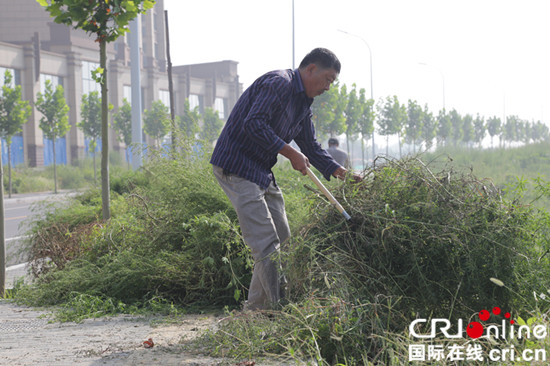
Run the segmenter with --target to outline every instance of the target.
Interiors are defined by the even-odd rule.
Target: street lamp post
[[[443,72],[438,68],[432,65],[430,65],[426,63],[421,62],[418,64],[425,66],[432,67],[437,70],[440,74],[442,79],[442,90],[443,106],[443,110],[445,110],[445,80]]]
[[[342,30],[337,30],[348,35],[356,37],[363,41],[365,45],[366,45],[369,52],[370,77],[370,85],[371,99],[374,100],[373,93],[373,83],[372,62],[372,53],[371,49],[369,45],[365,39],[355,34],[350,33],[346,31]],[[373,128],[372,137],[372,146],[373,162],[375,158],[375,139],[374,134],[375,136],[374,129]]]
[[[295,69],[295,11],[294,0],[292,0],[292,68]]]

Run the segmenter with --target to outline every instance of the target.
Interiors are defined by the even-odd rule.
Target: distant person
[[[261,310],[276,307],[284,294],[284,279],[280,277],[280,265],[277,260],[280,246],[291,236],[282,193],[271,170],[276,163],[279,153],[289,159],[294,169],[306,175],[310,162],[329,180],[331,176],[344,179],[347,170],[333,159],[316,141],[314,128],[311,118],[311,106],[313,99],[328,90],[340,72],[340,62],[332,52],[323,48],[316,48],[306,55],[297,69],[280,70],[269,72],[259,77],[241,96],[234,107],[216,144],[211,160],[214,175],[236,210],[245,242],[250,248],[255,263],[245,310]],[[294,139],[301,151],[289,145]]]
[[[330,138],[328,142],[329,147],[328,147],[327,151],[336,161],[337,163],[346,168],[349,168],[350,166],[348,155],[346,152],[339,148],[339,143],[338,139],[334,138]]]

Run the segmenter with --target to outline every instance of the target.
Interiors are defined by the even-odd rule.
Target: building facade
[[[92,77],[92,73],[99,65],[99,47],[92,37],[82,31],[55,23],[46,11],[34,0],[0,0],[0,86],[4,81],[3,74],[8,69],[14,76],[14,83],[22,86],[23,99],[31,102],[32,113],[21,134],[13,139],[12,152],[12,162],[16,164],[23,162],[33,167],[51,164],[52,144],[43,135],[39,127],[41,115],[33,106],[38,92],[43,92],[46,80],[64,87],[66,100],[70,109],[69,113],[70,131],[56,143],[57,162],[71,164],[84,157],[87,150],[87,140],[79,127],[82,95],[101,89]],[[242,91],[237,72],[237,61],[221,61],[203,64],[172,66],[175,115],[183,114],[184,103],[187,98],[192,108],[197,107],[202,111],[208,107],[218,110],[221,119],[226,119]],[[165,48],[164,0],[157,0],[154,8],[141,15],[141,80],[142,109],[149,109],[154,101],[161,100],[166,106],[170,104]],[[131,104],[130,48],[127,34],[107,46],[107,70],[109,101],[114,107],[113,113],[122,105],[125,97]],[[123,151],[126,147],[118,139],[115,131],[110,130],[109,145],[112,150]]]

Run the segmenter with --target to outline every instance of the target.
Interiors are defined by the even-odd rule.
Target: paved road
[[[24,276],[26,272],[26,268],[25,263],[26,259],[26,255],[22,250],[22,243],[27,233],[27,225],[33,216],[38,215],[46,209],[46,206],[37,203],[47,201],[49,202],[62,201],[75,194],[74,192],[62,192],[55,194],[49,191],[44,193],[28,194],[12,195],[12,198],[4,198],[5,222],[6,260],[7,269],[6,270],[6,288],[12,287],[14,280],[19,277]]]
[[[36,197],[31,197],[33,196],[23,198],[19,197],[17,198],[13,198],[9,199],[5,199],[4,205],[5,215],[5,224],[6,252],[6,256],[7,266],[18,264],[24,262],[24,257],[17,254],[21,241],[27,233],[25,226],[25,224],[34,214],[31,208],[40,196]]]
[[[5,237],[8,239],[20,236],[24,233],[18,228],[22,222],[30,217],[32,213],[30,208],[32,203],[19,200],[16,200],[12,199],[5,199]]]

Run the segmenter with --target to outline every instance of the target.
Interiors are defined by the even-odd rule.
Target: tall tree
[[[109,160],[108,137],[108,102],[107,79],[106,45],[127,32],[129,22],[139,14],[153,7],[155,0],[150,0],[37,0],[53,17],[55,22],[81,29],[90,34],[94,34],[99,45],[100,67],[96,70],[95,79],[101,84],[102,114],[102,162],[101,166],[102,176],[102,214],[104,220],[108,220],[110,216]]]
[[[519,122],[519,118],[517,116],[513,115],[512,116],[508,116],[506,117],[506,121],[503,127],[502,134],[504,142],[508,142],[508,146],[511,146],[512,143],[517,140],[517,123]]]
[[[426,149],[429,150],[433,145],[433,141],[436,136],[437,132],[437,121],[429,110],[427,104],[426,104],[423,111],[422,115],[423,117],[422,122],[421,137],[425,144]]]
[[[345,85],[343,85],[339,89],[337,85],[330,89],[333,90],[337,97],[336,99],[336,103],[334,106],[334,117],[333,121],[329,124],[328,131],[331,137],[338,136],[346,131],[346,124],[345,111],[347,107],[348,101],[347,89]]]
[[[185,137],[192,139],[194,139],[199,131],[200,114],[198,111],[198,107],[196,107],[191,111],[189,101],[187,98],[184,103],[184,112],[182,116],[178,116],[177,121],[177,125]]]
[[[40,120],[39,127],[47,138],[52,140],[53,150],[54,176],[54,190],[56,194],[58,190],[56,162],[56,139],[63,136],[70,130],[70,125],[68,121],[68,114],[69,108],[65,100],[63,87],[59,85],[54,89],[50,80],[47,80],[45,84],[45,90],[43,95],[40,91],[37,95],[36,108],[44,115]]]
[[[478,145],[480,147],[482,146],[482,142],[485,137],[487,129],[487,127],[485,123],[484,118],[477,114],[477,115],[473,122],[474,126],[474,140]]]
[[[361,135],[361,141],[362,157],[363,165],[365,165],[365,136],[369,136],[373,133],[374,129],[374,123],[376,116],[374,108],[374,99],[366,99],[366,93],[364,88],[360,89],[359,102],[362,106],[361,109],[362,113],[358,121],[359,131]]]
[[[475,134],[473,122],[473,117],[469,114],[467,114],[463,116],[462,121],[462,141],[465,145],[469,147],[474,140],[475,138]]]
[[[327,136],[332,137],[337,136],[345,132],[346,127],[345,122],[345,117],[344,112],[347,106],[347,92],[344,85],[342,91],[338,83],[336,81],[331,88],[320,96],[316,98],[312,106],[313,114],[313,122],[321,140]]]
[[[148,135],[155,140],[155,144],[157,148],[160,148],[160,140],[168,134],[170,128],[171,122],[170,112],[168,107],[164,105],[162,101],[158,100],[152,103],[152,108],[144,111],[144,132]]]
[[[412,143],[413,147],[413,152],[416,152],[416,142],[420,139],[422,130],[423,118],[423,111],[421,106],[415,101],[409,99],[408,101],[406,119],[405,134],[405,138],[408,143]]]
[[[208,106],[204,111],[203,120],[203,125],[199,133],[200,138],[204,140],[209,143],[213,143],[219,135],[222,128],[224,124],[223,120],[219,117],[218,112]]]
[[[117,112],[113,116],[112,126],[115,131],[118,132],[117,139],[125,144],[127,153],[125,154],[128,156],[129,149],[132,142],[131,119],[131,106],[127,99],[124,97],[122,106],[120,106]],[[127,157],[127,161],[129,165],[129,158]]]
[[[405,104],[400,104],[397,100],[397,96],[395,100],[396,103],[394,107],[395,109],[395,118],[396,118],[394,127],[396,127],[394,131],[398,137],[399,153],[399,157],[402,157],[402,135],[405,125],[407,117],[407,110]]]
[[[77,127],[81,128],[86,137],[90,138],[89,150],[92,151],[94,172],[94,184],[97,180],[96,163],[96,154],[97,140],[101,137],[102,119],[102,102],[97,91],[93,91],[88,94],[82,95],[81,112],[81,121],[77,125]]]
[[[449,114],[452,128],[451,133],[452,141],[455,146],[462,140],[463,136],[463,122],[462,117],[456,109],[453,109]]]
[[[530,136],[525,136],[528,134],[529,126],[529,122],[520,118],[516,118],[515,131],[515,141],[518,142],[523,142],[527,145],[526,139],[530,141]]]
[[[317,134],[318,140],[325,140],[328,134],[327,132],[329,123],[334,119],[334,113],[336,101],[338,97],[334,92],[335,87],[333,87],[328,91],[315,98],[313,103],[311,107],[312,111],[312,121],[314,125]]]
[[[523,121],[523,127],[522,136],[524,144],[526,145],[530,144],[532,136],[532,134],[531,132],[533,128],[534,123],[532,123],[528,121]]]
[[[401,156],[401,134],[406,118],[406,107],[399,103],[397,96],[390,97],[388,96],[385,100],[381,100],[378,106],[379,113],[378,115],[379,133],[384,136],[386,136],[386,154],[389,154],[389,135],[398,134],[399,152]]]
[[[13,79],[10,71],[6,69],[4,76],[4,82],[0,96],[0,131],[1,137],[5,139],[7,145],[8,155],[8,192],[10,199],[12,194],[11,153],[12,138],[18,133],[22,131],[22,125],[27,122],[31,112],[30,102],[21,100],[21,85],[13,86]]]
[[[491,148],[495,148],[493,142],[494,136],[499,136],[501,132],[501,121],[499,117],[493,116],[494,117],[490,117],[487,121],[487,130],[491,138]]]
[[[359,132],[359,121],[361,117],[363,107],[361,103],[357,94],[356,86],[354,83],[348,97],[348,101],[346,109],[345,108],[346,130],[347,150],[350,163],[352,160],[352,152],[350,149],[351,141],[355,140],[354,138]]]
[[[548,140],[549,134],[549,128],[545,124],[540,121],[537,121],[533,126],[531,130],[532,138],[534,142],[540,142]]]
[[[438,127],[437,130],[437,134],[438,142],[443,144],[445,146],[447,145],[452,135],[452,124],[451,120],[450,115],[446,113],[445,108],[439,111],[437,119],[437,123]]]

